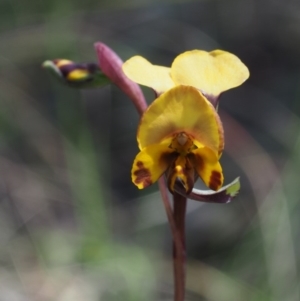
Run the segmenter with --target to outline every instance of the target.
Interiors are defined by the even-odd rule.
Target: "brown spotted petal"
[[[180,183],[175,183],[175,191],[182,195],[183,196],[196,201],[211,203],[223,203],[223,204],[231,202],[231,200],[235,197],[236,197],[240,190],[240,182],[239,178],[237,178],[229,184],[225,186],[223,186],[220,190],[216,192],[212,190],[202,190],[196,189],[194,188],[190,194],[187,194],[184,189]]]
[[[132,177],[132,182],[140,189],[146,188],[158,180],[161,175],[163,174],[176,158],[177,154],[165,144],[154,144],[156,145],[151,145],[141,150],[136,157],[134,161],[131,173]]]
[[[222,168],[215,153],[211,149],[207,147],[200,147],[188,154],[188,158],[189,158],[198,175],[209,188],[216,191],[222,187],[223,181],[223,177]]]

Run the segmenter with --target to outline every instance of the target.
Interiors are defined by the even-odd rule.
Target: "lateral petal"
[[[198,50],[191,50],[183,53],[176,57],[171,67],[171,76],[176,85],[182,84],[183,85],[190,85],[195,87],[206,95],[219,96],[222,92],[241,85],[249,76],[249,70],[241,61],[238,57],[228,52],[220,50],[216,50],[209,52]]]
[[[207,147],[203,147],[192,151],[188,156],[199,176],[207,186],[211,189],[216,191],[221,188],[223,183],[224,177],[223,178],[222,168],[215,153]]]
[[[152,88],[156,91],[158,95],[166,91],[174,86],[174,82],[172,80],[170,76],[170,68],[165,67],[152,64],[144,58],[140,56],[134,56],[125,62],[122,67],[123,71],[126,75],[130,79],[139,84]]]
[[[168,148],[167,144],[156,144],[143,148],[137,155],[134,161],[131,173],[132,178],[132,182],[140,189],[142,189],[149,186],[158,180],[159,177],[166,171],[170,164],[174,161],[177,156],[172,149]]]

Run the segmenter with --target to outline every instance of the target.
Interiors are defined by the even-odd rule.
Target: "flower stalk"
[[[170,202],[168,195],[165,181],[162,176],[158,181],[158,183],[168,220],[172,235],[173,245],[173,261],[174,283],[174,301],[183,301],[185,294],[185,259],[186,255],[185,242],[185,223],[186,205],[187,199],[176,192],[173,196],[173,210],[172,210]]]
[[[185,232],[185,220],[187,200],[186,198],[177,193],[173,193],[173,204],[174,212],[173,214],[176,227],[176,234],[180,240],[180,244],[176,244],[173,240],[173,256],[174,274],[175,292],[174,301],[183,301],[185,294],[186,274],[185,267],[186,255]]]

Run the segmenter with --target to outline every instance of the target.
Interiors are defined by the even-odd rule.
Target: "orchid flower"
[[[223,177],[222,170],[219,159],[224,147],[223,129],[217,113],[209,101],[193,87],[189,86],[179,85],[169,90],[158,97],[148,108],[142,117],[138,129],[137,138],[140,152],[135,158],[132,170],[132,179],[134,184],[139,188],[144,188],[155,182],[163,173],[167,172],[167,181],[169,190],[174,193],[176,181],[180,183],[188,194],[192,191],[195,180],[199,176],[207,186],[213,190],[219,190],[223,183]]]

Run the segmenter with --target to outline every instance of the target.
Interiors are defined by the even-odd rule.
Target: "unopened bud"
[[[51,73],[61,82],[71,87],[76,88],[82,89],[87,88],[93,88],[103,86],[110,83],[110,81],[101,71],[98,65],[94,63],[76,63],[72,61],[65,59],[57,59],[53,60],[48,60],[43,63],[42,66]]]

